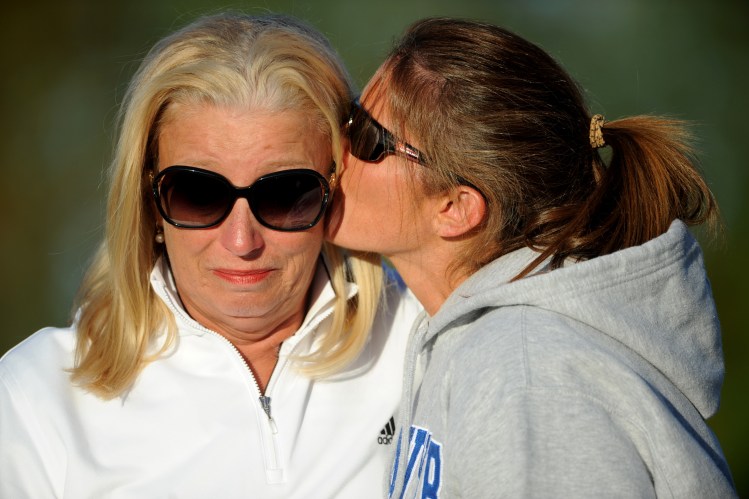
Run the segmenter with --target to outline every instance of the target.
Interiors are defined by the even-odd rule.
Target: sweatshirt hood
[[[479,270],[457,288],[430,320],[424,343],[449,327],[471,322],[483,309],[519,305],[533,306],[563,315],[590,326],[616,340],[659,370],[686,396],[706,419],[717,411],[724,369],[719,322],[699,245],[682,221],[673,222],[666,233],[642,245],[549,271],[544,267],[529,276],[514,282],[509,281],[539,254],[527,248],[503,256]]]

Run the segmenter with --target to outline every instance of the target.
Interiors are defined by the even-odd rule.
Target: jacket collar
[[[202,335],[211,331],[193,319],[185,309],[179,295],[174,278],[167,259],[162,255],[155,264],[150,275],[150,281],[152,289],[167,306],[172,313],[176,321],[180,335]],[[325,318],[332,314],[335,302],[335,295],[329,275],[327,260],[322,256],[318,261],[316,271],[311,284],[309,300],[310,305],[299,330],[295,335],[305,336],[308,331],[313,329]],[[358,288],[355,283],[345,282],[345,293],[349,299],[355,296],[358,292]]]

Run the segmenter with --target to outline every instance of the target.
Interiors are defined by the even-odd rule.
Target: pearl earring
[[[164,242],[164,235],[162,230],[161,229],[157,229],[154,239],[157,244],[163,244]]]

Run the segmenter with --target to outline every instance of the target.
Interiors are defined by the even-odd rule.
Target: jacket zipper
[[[259,384],[246,359],[241,354],[234,344],[233,344],[226,338],[218,333],[208,329],[204,328],[207,332],[218,337],[229,345],[236,354],[242,361],[259,395],[259,401],[262,408],[268,419],[271,430],[274,435],[278,433],[278,430],[276,424],[271,415],[271,397],[264,394],[260,388]],[[269,387],[266,387],[266,394],[269,390]]]
[[[271,433],[271,440],[268,452],[269,462],[271,470],[278,470],[278,456],[276,435],[278,434],[278,429],[276,424],[271,415],[271,397],[267,396],[262,392],[255,376],[248,364],[235,345],[230,342],[227,338],[216,332],[203,326],[193,319],[183,314],[181,308],[176,306],[173,301],[170,294],[164,289],[164,295],[168,300],[174,314],[180,316],[190,325],[197,330],[208,333],[226,343],[235,353],[241,360],[258,394],[258,399],[261,406],[268,419],[269,428]],[[267,475],[269,470],[265,470]]]
[[[176,306],[171,297],[170,293],[164,288],[164,296],[168,299],[172,310],[176,315],[180,315],[190,324],[196,329],[210,334],[218,338],[230,346],[242,361],[259,395],[259,400],[262,407],[268,418],[274,433],[277,433],[276,425],[271,416],[270,407],[270,397],[265,396],[261,390],[256,378],[245,358],[241,354],[234,344],[230,342],[227,338],[216,332],[203,326],[193,319],[184,315],[180,307]]]
[[[278,430],[274,420],[273,419],[271,413],[271,408],[270,406],[271,402],[271,398],[262,394],[259,398],[261,405],[267,416],[270,424],[271,428],[273,434],[277,434]]]
[[[258,382],[248,363],[233,343],[219,333],[204,327],[195,321],[193,321],[197,328],[210,334],[218,338],[229,346],[241,360],[255,387],[258,394],[258,398],[260,405],[267,417],[271,435],[269,445],[266,449],[267,455],[269,460],[266,469],[266,480],[270,483],[274,483],[281,480],[278,476],[282,476],[283,472],[279,467],[278,452],[277,446],[278,446],[277,438],[278,430],[277,426],[271,415],[271,397],[265,395],[261,390]],[[266,391],[269,391],[269,386]]]
[[[262,409],[267,417],[271,434],[271,442],[270,457],[272,470],[278,470],[278,456],[276,435],[278,434],[278,429],[271,412],[271,397],[263,393],[260,388],[259,384],[246,359],[241,354],[234,344],[217,332],[203,326],[189,316],[184,315],[181,308],[175,305],[165,285],[161,285],[164,287],[164,295],[168,300],[172,310],[175,315],[179,315],[189,324],[194,328],[212,335],[227,343],[236,354],[242,361],[259,395],[258,399]],[[328,309],[321,312],[308,324],[307,329],[310,331],[314,331],[320,323],[332,315],[335,307],[328,307]],[[266,389],[266,393],[270,392],[273,385],[285,367],[287,355],[282,364],[277,367],[277,376],[272,377]]]

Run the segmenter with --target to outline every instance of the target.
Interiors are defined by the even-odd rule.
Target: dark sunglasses
[[[424,155],[419,150],[407,143],[399,140],[389,131],[379,123],[361,106],[358,98],[352,102],[349,118],[345,128],[350,142],[351,154],[358,159],[369,162],[378,162],[389,154],[399,155],[419,164],[425,165]]]
[[[330,198],[330,187],[328,181],[316,171],[309,169],[294,169],[277,171],[261,177],[248,187],[236,187],[226,178],[215,172],[188,166],[170,166],[158,174],[152,182],[153,195],[160,213],[167,222],[179,228],[202,229],[218,225],[229,215],[238,197],[247,199],[252,213],[259,223],[268,228],[279,231],[302,231],[315,226],[322,217]]]

